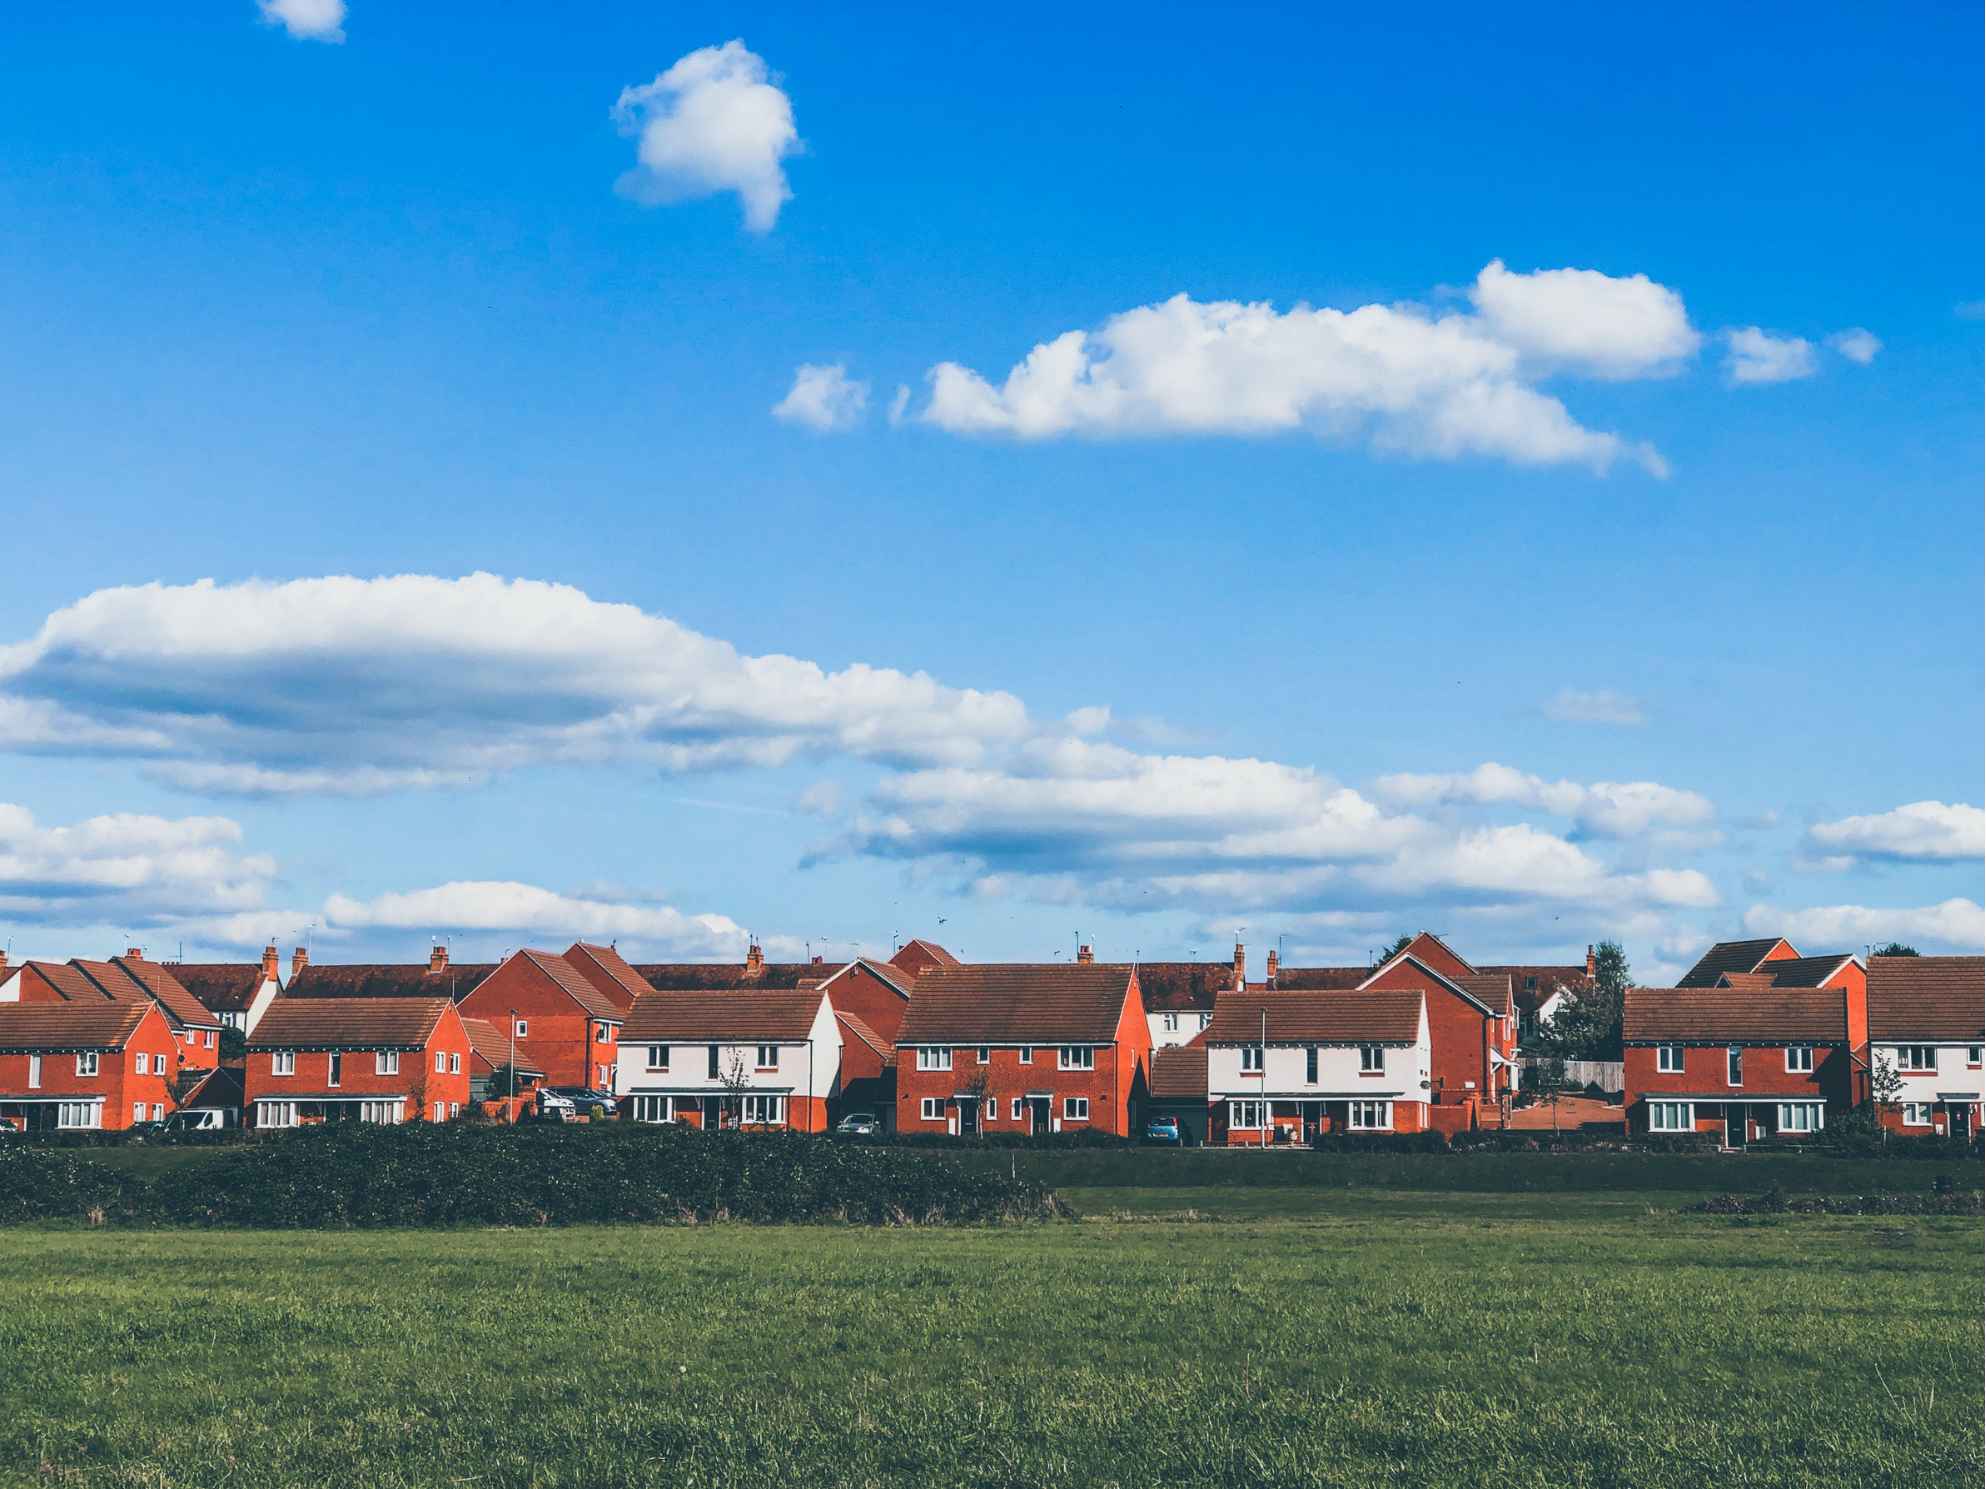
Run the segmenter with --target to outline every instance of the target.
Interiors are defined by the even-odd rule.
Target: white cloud
[[[1841,355],[1856,364],[1865,366],[1871,364],[1883,347],[1882,340],[1864,328],[1856,327],[1836,333],[1828,338],[1828,344]]]
[[[346,13],[345,0],[257,0],[264,23],[282,26],[292,38],[337,44],[346,40],[342,26]]]
[[[1552,782],[1491,761],[1468,773],[1402,773],[1382,776],[1376,784],[1381,794],[1406,805],[1422,807],[1457,804],[1537,808],[1575,820],[1584,829],[1610,837],[1634,836],[1657,829],[1702,829],[1714,821],[1715,807],[1699,793],[1648,782],[1584,784],[1567,780]]]
[[[570,587],[480,574],[458,579],[411,576],[132,587],[98,591],[51,615],[31,640],[0,648],[0,697],[58,711],[93,731],[153,740],[151,771],[188,789],[257,795],[366,792],[464,783],[534,763],[634,762],[664,769],[780,763],[810,752],[905,763],[968,764],[1032,731],[1024,706],[1010,694],[948,688],[928,676],[857,664],[833,671],[791,656],[755,656],[629,605],[601,603]]]
[[[1838,950],[1852,951],[1866,945],[1895,940],[1970,951],[1980,950],[1986,913],[1979,904],[1964,898],[1952,898],[1937,904],[1912,908],[1880,908],[1848,904],[1791,910],[1756,904],[1745,913],[1745,929],[1756,935],[1784,935],[1812,954]]]
[[[887,413],[887,421],[891,427],[900,426],[904,421],[912,395],[910,388],[900,383],[891,400]]]
[[[150,925],[169,915],[240,909],[259,904],[276,868],[268,856],[242,852],[240,825],[226,818],[209,816],[170,818],[134,813],[105,814],[70,825],[43,827],[25,807],[0,802],[0,912],[12,919],[39,922],[86,918],[93,924]]]
[[[1807,839],[1816,851],[1838,858],[1842,867],[1851,859],[1911,861],[1979,861],[1986,856],[1986,812],[1977,806],[1928,800],[1907,804],[1882,813],[1852,816],[1811,826]]]
[[[1803,338],[1773,336],[1755,326],[1726,332],[1728,351],[1725,367],[1730,381],[1735,384],[1764,384],[1807,378],[1818,369],[1813,343]]]
[[[1561,722],[1601,724],[1629,727],[1644,725],[1645,717],[1641,704],[1632,697],[1610,689],[1584,690],[1568,687],[1562,689],[1542,706],[1546,717]]]
[[[332,930],[350,932],[383,928],[431,931],[503,931],[553,938],[628,939],[688,957],[742,955],[748,938],[745,929],[724,915],[684,913],[668,906],[568,895],[515,881],[457,881],[414,891],[390,893],[363,900],[340,894],[329,897],[324,908],[324,924]]]
[[[1107,706],[1094,705],[1077,708],[1068,714],[1065,721],[1074,734],[1084,737],[1096,736],[1108,729],[1112,721],[1111,709]]]
[[[998,385],[956,362],[940,362],[929,374],[930,395],[918,418],[951,433],[1039,439],[1067,436],[1264,435],[1303,430],[1336,440],[1366,439],[1377,450],[1425,458],[1493,457],[1525,465],[1576,464],[1602,471],[1624,457],[1661,476],[1667,468],[1653,448],[1581,426],[1559,401],[1531,384],[1545,372],[1535,349],[1556,346],[1554,365],[1590,369],[1604,364],[1610,377],[1668,365],[1646,359],[1677,342],[1635,327],[1553,329],[1553,307],[1592,291],[1581,281],[1569,289],[1553,281],[1542,290],[1493,264],[1486,272],[1492,300],[1533,351],[1504,340],[1486,319],[1462,314],[1435,315],[1417,306],[1370,304],[1348,312],[1299,304],[1284,313],[1265,303],[1200,302],[1183,295],[1112,316],[1094,331],[1070,331],[1036,347]]]
[[[688,53],[650,83],[623,89],[612,114],[623,133],[637,137],[638,165],[619,178],[618,189],[635,200],[652,206],[731,191],[743,202],[746,228],[759,234],[770,230],[791,193],[781,161],[801,148],[789,98],[772,80],[765,62],[738,40]]]
[[[1681,295],[1639,273],[1622,279],[1591,270],[1567,268],[1512,274],[1498,258],[1483,269],[1469,295],[1486,327],[1498,340],[1545,365],[1615,380],[1672,374],[1697,351],[1702,339],[1690,324]]]
[[[866,381],[850,379],[843,363],[825,365],[803,364],[798,367],[791,389],[771,411],[776,418],[824,433],[847,430],[859,423],[867,407],[870,386]]]

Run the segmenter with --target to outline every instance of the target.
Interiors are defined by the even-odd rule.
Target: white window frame
[[[986,1102],[986,1120],[991,1121],[997,1121],[999,1113],[999,1103],[997,1097],[989,1097]]]
[[[1902,1103],[1901,1124],[1907,1127],[1932,1127],[1934,1102],[1906,1102]]]
[[[342,1084],[342,1050],[327,1051],[327,1088],[339,1088]]]
[[[1385,1047],[1377,1045],[1360,1045],[1360,1074],[1385,1074]]]
[[[975,1050],[975,1056],[977,1063],[983,1066],[990,1064],[992,1046],[978,1046]]]
[[[145,1051],[136,1051],[135,1056],[135,1074],[142,1076],[149,1073],[149,1053]]]
[[[100,1128],[101,1122],[101,1103],[89,1101],[62,1101],[57,1104],[57,1129],[62,1130],[87,1130]]]
[[[1313,1044],[1305,1047],[1305,1084],[1314,1085],[1319,1084],[1321,1068],[1321,1054],[1319,1046]]]
[[[1694,1103],[1683,1101],[1663,1101],[1651,1100],[1647,1102],[1648,1112],[1648,1130],[1652,1133],[1686,1134],[1695,1132]],[[1672,1118],[1680,1113],[1680,1121],[1666,1120]]]
[[[1896,1047],[1897,1068],[1900,1073],[1934,1073],[1937,1068],[1936,1048],[1928,1045],[1901,1045]],[[1915,1056],[1924,1056],[1923,1063],[1917,1063]]]
[[[742,1097],[740,1123],[760,1126],[784,1126],[783,1096],[763,1093],[747,1093]]]
[[[652,1071],[667,1071],[670,1067],[670,1056],[671,1046],[666,1044],[650,1044],[645,1047],[645,1069]]]
[[[461,1106],[461,1102],[450,1102],[448,1105],[448,1114],[451,1121],[460,1115]]]
[[[1066,1071],[1091,1071],[1095,1069],[1096,1047],[1091,1045],[1058,1046],[1058,1069]]]
[[[1393,1104],[1390,1100],[1361,1099],[1348,1102],[1348,1131],[1393,1131]]]
[[[144,1122],[146,1113],[146,1103],[142,1101],[134,1101],[132,1106],[133,1123]]]
[[[98,1051],[81,1051],[75,1055],[75,1074],[80,1077],[93,1077],[100,1074],[100,1060]]]
[[[211,1029],[203,1031],[202,1044],[209,1049],[215,1047],[217,1035],[217,1031]]]
[[[942,1097],[921,1097],[920,1110],[920,1121],[942,1121],[947,1120]]]
[[[1727,1086],[1734,1089],[1742,1088],[1744,1084],[1744,1047],[1739,1045],[1728,1045],[1726,1049],[1726,1078]]]
[[[360,1103],[360,1118],[362,1122],[380,1125],[401,1125],[405,1119],[404,1097],[364,1101]]]
[[[435,1073],[446,1074],[446,1052],[438,1049],[435,1052]]]
[[[1015,1096],[1011,1101],[1010,1120],[1018,1121],[1023,1119],[1025,1112],[1024,1098]]]
[[[1161,1017],[1161,1027],[1164,1032],[1177,1032],[1179,1028],[1179,1015],[1175,1012],[1162,1012]]]
[[[1979,1068],[1981,1064],[1982,1046],[1978,1045],[1968,1046],[1966,1062],[1968,1068]]]
[[[674,1098],[666,1095],[638,1095],[633,1098],[631,1115],[634,1121],[640,1123],[666,1123],[674,1120]]]
[[[1264,1045],[1256,1044],[1240,1045],[1240,1069],[1243,1074],[1260,1074],[1264,1071],[1265,1053]]]
[[[1234,1099],[1229,1101],[1229,1129],[1239,1131],[1259,1131],[1263,1127],[1265,1102],[1254,1099]]]
[[[918,1071],[948,1071],[952,1069],[952,1051],[950,1046],[917,1046],[916,1067]]]
[[[1063,1103],[1063,1118],[1064,1122],[1077,1121],[1088,1121],[1090,1116],[1090,1099],[1086,1096],[1065,1096]]]
[[[39,1089],[42,1081],[42,1055],[32,1053],[28,1056],[27,1077],[27,1084],[29,1089]]]
[[[779,1066],[779,1045],[755,1045],[755,1070],[776,1070]]]
[[[1779,1103],[1775,1114],[1777,1131],[1781,1134],[1806,1136],[1819,1132],[1824,1124],[1824,1114],[1821,1104],[1812,1102]]]
[[[259,1101],[256,1115],[258,1127],[270,1129],[293,1128],[299,1126],[299,1103],[292,1101]]]
[[[271,1052],[271,1077],[294,1077],[296,1069],[296,1052],[292,1050],[276,1050]]]
[[[396,1050],[377,1050],[375,1054],[375,1074],[380,1076],[397,1075],[400,1071],[400,1052]]]
[[[445,1120],[446,1103],[438,1100],[432,1103],[432,1121],[439,1123]]]
[[[1659,1074],[1684,1074],[1686,1063],[1685,1046],[1680,1043],[1663,1043],[1656,1046],[1656,1069]]]
[[[518,1039],[528,1038],[529,1034],[529,1021],[524,1018],[515,1018],[514,1023],[514,1037]]]
[[[1019,1046],[1017,1052],[1019,1064],[1028,1065],[1033,1063],[1034,1048],[1030,1046]]]
[[[161,1122],[164,1118],[164,1107],[163,1103],[155,1103],[151,1104],[151,1120],[154,1122]]]
[[[1787,1073],[1813,1073],[1815,1066],[1815,1051],[1813,1046],[1787,1046],[1785,1053]]]
[[[461,1074],[461,1055],[459,1051],[450,1051],[448,1073],[452,1075]]]

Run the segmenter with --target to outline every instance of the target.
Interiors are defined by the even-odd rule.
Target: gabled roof
[[[121,1050],[155,1006],[147,998],[113,1002],[99,995],[86,999],[44,1004],[0,1004],[0,1052],[15,1053]]]
[[[172,963],[169,968],[180,984],[205,1007],[216,1012],[247,1012],[264,982],[262,965],[259,961],[238,963],[196,964]]]
[[[1857,960],[1847,952],[1831,954],[1778,959],[1762,964],[1759,972],[1770,977],[1774,985],[1784,987],[1821,987],[1844,966]]]
[[[1381,966],[1404,957],[1411,957],[1421,964],[1446,976],[1474,975],[1480,970],[1464,958],[1438,936],[1428,930],[1415,933],[1408,944]],[[1444,957],[1458,964],[1460,972],[1445,971],[1440,964]]]
[[[820,991],[752,988],[716,993],[694,992],[658,992],[638,998],[629,1010],[621,1038],[623,1043],[712,1042],[746,1042],[758,1039],[794,1041],[808,1038],[825,997]]]
[[[1283,967],[1279,968],[1275,982],[1275,990],[1296,990],[1355,989],[1376,970],[1368,966],[1352,967]]]
[[[139,957],[124,956],[113,959],[114,965],[120,969],[145,993],[164,1006],[169,1016],[184,1026],[219,1028],[220,1021],[216,1014],[183,985],[172,970],[164,965]]]
[[[58,963],[32,960],[22,964],[22,971],[31,969],[65,1001],[93,1002],[104,999],[106,995],[78,966],[70,963]]]
[[[1516,1008],[1527,1013],[1535,1012],[1560,989],[1575,995],[1593,985],[1582,962],[1568,965],[1546,964],[1509,964],[1483,965],[1479,970],[1485,974],[1506,974],[1510,976]]]
[[[1719,975],[1714,985],[1718,987],[1741,990],[1759,990],[1776,986],[1776,979],[1770,971],[1752,972],[1724,972]]]
[[[844,975],[858,968],[864,970],[901,995],[908,998],[915,986],[917,974],[887,962],[859,956],[854,960],[817,979],[802,979],[800,986],[828,986]]]
[[[893,965],[903,966],[915,973],[920,967],[927,966],[947,968],[956,968],[965,964],[945,948],[924,938],[911,938],[889,958]]]
[[[1499,1016],[1508,1017],[1513,1014],[1513,986],[1509,974],[1479,973],[1475,975],[1450,979]]]
[[[1232,962],[1142,962],[1137,965],[1140,989],[1147,1012],[1199,1010],[1211,1012],[1217,994],[1234,986],[1235,974]]]
[[[1104,1044],[1113,1041],[1135,969],[1127,964],[1018,964],[1004,963],[932,968],[919,976],[897,1034],[897,1044],[1010,1045]]]
[[[576,966],[557,954],[536,949],[526,948],[516,953],[549,978],[576,1003],[592,1017],[599,1020],[620,1021],[625,1015],[622,1004],[588,978]]]
[[[1402,951],[1369,974],[1357,990],[1364,991],[1382,974],[1403,963],[1409,964],[1442,986],[1447,988],[1481,1009],[1485,1014],[1496,1015],[1500,1010],[1478,992],[1463,984],[1481,974],[1470,974],[1460,978],[1448,976],[1422,960],[1410,951]],[[1507,1016],[1510,1010],[1506,1000],[1500,1012]]]
[[[396,964],[362,964],[310,963],[290,980],[282,992],[285,998],[429,997],[442,996],[461,1001],[495,969],[495,964],[454,964],[435,974],[426,963]]]
[[[241,1108],[244,1104],[244,1071],[238,1067],[217,1067],[207,1072],[178,1104],[181,1110],[205,1108]]]
[[[874,1052],[885,1067],[894,1062],[894,1047],[863,1020],[854,1014],[836,1010],[835,1016],[843,1031],[844,1043],[851,1039],[859,1041]]]
[[[470,1040],[472,1060],[481,1060],[489,1069],[493,1070],[514,1064],[519,1075],[541,1076],[545,1073],[535,1066],[521,1053],[513,1063],[511,1056],[511,1040],[490,1020],[464,1016],[462,1022]]]
[[[1209,1093],[1206,1047],[1194,1045],[1161,1047],[1153,1052],[1149,1085],[1149,1096],[1156,1100],[1185,1100],[1207,1102]]]
[[[424,1047],[452,1003],[445,997],[294,998],[286,996],[274,999],[248,1040],[249,1050],[296,1048],[406,1049]]]
[[[1917,957],[1872,957],[1868,964],[1867,995],[1870,1039],[1883,1041],[1909,1039],[1937,1042],[1986,1043],[1986,959],[1979,956],[1921,956]]]
[[[632,964],[633,970],[654,989],[734,988],[741,987],[793,989],[806,980],[824,978],[833,970],[823,962],[787,963],[765,962],[755,972],[746,963],[654,963]]]
[[[1773,937],[1715,943],[1678,982],[1679,988],[1713,987],[1721,974],[1728,972],[1752,972],[1757,970],[1767,955],[1780,944],[1783,938]]]
[[[624,1009],[634,998],[655,990],[621,955],[615,947],[577,942],[564,954],[566,960]]]
[[[1840,989],[1801,989],[1657,988],[1631,987],[1624,993],[1623,1038],[1629,1044],[1663,1043],[1808,1044],[1847,1042],[1846,997]]]
[[[1278,989],[1222,993],[1205,1037],[1209,1046],[1254,1045],[1265,1041],[1272,1045],[1317,1044],[1411,1044],[1418,1040],[1425,994],[1419,989],[1374,989],[1347,991]]]

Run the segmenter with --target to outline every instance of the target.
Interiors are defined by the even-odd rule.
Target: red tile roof
[[[1975,956],[1874,957],[1869,961],[1867,991],[1870,1038],[1883,1041],[1909,1039],[1937,1042],[1986,1043],[1986,958]]]
[[[459,1002],[495,969],[495,964],[454,964],[435,974],[426,963],[404,964],[360,964],[310,963],[283,988],[284,998],[449,997]]]
[[[1759,990],[1773,987],[1778,983],[1772,971],[1758,971],[1753,972],[1726,972],[1719,974],[1714,986],[1742,990]]]
[[[1263,1042],[1265,1025],[1267,1042],[1273,1045],[1318,1044],[1410,1044],[1418,1040],[1424,996],[1420,989],[1320,990],[1279,990],[1254,990],[1220,995],[1205,1037],[1208,1045],[1250,1045]]]
[[[1188,1100],[1205,1103],[1208,1099],[1207,1049],[1203,1046],[1183,1045],[1163,1048],[1153,1051],[1149,1089],[1150,1096],[1157,1100]]]
[[[1632,987],[1624,993],[1623,1034],[1625,1043],[1836,1044],[1847,1042],[1846,1001],[1843,991],[1803,989],[1655,988]]]
[[[806,980],[824,978],[837,969],[822,962],[792,963],[768,963],[755,974],[744,963],[654,963],[632,964],[633,970],[654,989],[728,988],[745,987],[793,989]]]
[[[1848,952],[1814,956],[1805,956],[1776,960],[1762,964],[1760,973],[1770,977],[1774,985],[1784,987],[1820,987],[1846,964],[1855,960]]]
[[[360,1049],[420,1048],[425,1045],[451,1005],[446,997],[283,998],[274,999],[248,1040],[249,1050],[341,1048]]]
[[[23,972],[30,968],[64,1000],[90,1002],[104,999],[106,995],[80,968],[72,964],[37,961],[22,963]]]
[[[115,965],[143,990],[164,1006],[171,1018],[188,1027],[220,1027],[220,1019],[180,982],[172,970],[164,965],[140,958],[126,956],[113,959]]]
[[[149,1000],[111,1001],[98,995],[89,999],[49,1004],[0,1004],[0,1052],[19,1053],[82,1051],[108,1051],[121,1050],[154,1006]]]
[[[1508,973],[1497,974],[1480,973],[1473,975],[1450,979],[1499,1015],[1509,1018],[1514,1013],[1512,981]]]
[[[516,953],[548,977],[593,1018],[618,1022],[625,1016],[622,1004],[590,980],[574,965],[555,953],[528,948]]]
[[[894,1062],[894,1047],[857,1015],[837,1010],[835,1016],[843,1031],[845,1043],[850,1038],[858,1040],[875,1052],[885,1067]]]
[[[1234,987],[1234,969],[1231,962],[1142,962],[1138,966],[1140,988],[1147,1012],[1180,1011],[1212,1011],[1217,993]]]
[[[932,968],[919,976],[898,1031],[897,1045],[1011,1045],[1106,1044],[1113,1041],[1134,970],[1129,964],[1017,964],[1004,963]]]
[[[1756,970],[1767,954],[1777,947],[1783,938],[1774,937],[1715,943],[1679,981],[1677,986],[1687,988],[1710,987],[1715,985],[1720,974],[1727,972],[1751,972]]]
[[[1592,986],[1584,963],[1567,965],[1545,964],[1502,964],[1481,966],[1480,971],[1485,974],[1506,974],[1510,976],[1516,1008],[1527,1013],[1534,1012],[1560,988],[1575,995]]]
[[[1371,975],[1376,968],[1363,966],[1359,967],[1283,967],[1279,969],[1275,984],[1276,990],[1292,990],[1355,989]]]
[[[937,967],[956,968],[964,965],[959,959],[945,948],[924,938],[912,938],[896,951],[891,958],[892,964],[901,965],[904,960],[921,963],[929,962]]]
[[[490,1071],[513,1064],[511,1056],[512,1044],[507,1035],[490,1020],[464,1016],[462,1021],[470,1040],[472,1060],[480,1060]],[[530,1063],[529,1058],[521,1055],[514,1062],[519,1075],[542,1076],[544,1072]]]
[[[169,968],[180,984],[205,1007],[216,1012],[247,1012],[263,983],[263,968],[260,962],[200,964],[172,963]]]
[[[825,996],[818,991],[751,988],[719,993],[695,992],[658,992],[638,998],[628,1013],[622,1043],[711,1042],[746,1042],[758,1039],[801,1040],[808,1038]]]
[[[615,947],[577,942],[565,954],[564,958],[624,1009],[638,996],[656,990],[621,955]]]

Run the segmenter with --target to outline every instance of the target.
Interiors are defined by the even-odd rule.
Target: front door
[[[1962,1143],[1970,1140],[1974,1109],[1970,1103],[1956,1102],[1946,1104],[1948,1119],[1948,1133],[1951,1138]]]
[[[1026,1103],[1029,1121],[1029,1130],[1031,1134],[1044,1134],[1050,1132],[1050,1098],[1043,1096],[1029,1096]]]
[[[1742,1148],[1746,1146],[1746,1107],[1732,1104],[1726,1106],[1726,1146],[1733,1148]]]
[[[977,1135],[979,1121],[979,1105],[976,1098],[960,1098],[957,1102],[959,1116],[958,1125],[959,1134],[963,1136]]]

